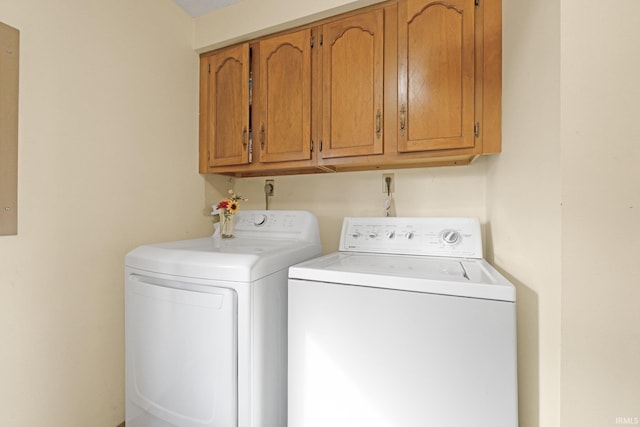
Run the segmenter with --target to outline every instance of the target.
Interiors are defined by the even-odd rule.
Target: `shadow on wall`
[[[217,174],[203,174],[202,176],[204,180],[204,209],[203,214],[207,216],[211,216],[211,206],[217,203],[224,198],[228,196],[228,190],[235,189],[235,178]]]
[[[537,293],[506,271],[493,263],[494,255],[491,228],[490,223],[486,223],[483,232],[485,239],[485,258],[508,280],[516,286],[517,335],[518,377],[519,427],[539,427],[539,417],[540,401],[539,392],[540,388],[539,367],[539,303]]]

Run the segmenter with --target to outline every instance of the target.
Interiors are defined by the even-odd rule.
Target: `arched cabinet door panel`
[[[399,3],[398,64],[399,68],[398,91],[398,152],[407,152],[459,148],[470,148],[474,146],[475,62],[475,0],[452,0],[446,1],[408,0]]]
[[[378,154],[383,153],[383,110],[384,78],[383,72],[384,52],[384,12],[382,8],[322,25],[322,137],[323,145],[321,153],[322,158],[326,158]]]
[[[212,55],[201,58],[201,92],[200,97],[201,107],[200,126],[201,150],[206,150],[205,154],[201,152],[201,169],[204,165],[206,169],[219,166],[249,164],[249,158],[249,47],[248,42],[216,52]],[[206,154],[206,161],[202,158]]]
[[[311,86],[312,82],[311,61],[311,29],[295,32],[262,40],[259,45],[259,89],[260,107],[258,115],[258,121],[254,121],[256,127],[253,131],[254,137],[254,146],[260,150],[260,162],[265,163],[302,160],[311,159]]]

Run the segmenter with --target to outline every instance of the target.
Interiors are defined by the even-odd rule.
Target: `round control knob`
[[[391,231],[389,232],[388,232],[384,235],[389,239],[390,239],[394,238],[395,234],[395,232]]]
[[[352,238],[357,239],[359,236],[360,238],[360,233],[356,231],[354,232],[352,232],[351,235]]]
[[[443,242],[450,245],[454,245],[458,243],[461,239],[461,237],[459,233],[453,230],[447,230],[442,233],[442,238]]]
[[[415,234],[411,231],[407,232],[406,232],[404,236],[407,240],[409,240],[413,239],[414,235]]]
[[[254,225],[256,226],[260,226],[265,224],[267,220],[267,216],[263,214],[261,215],[259,215],[254,218]]]
[[[372,239],[377,237],[377,233],[373,232],[370,232],[368,236],[369,238],[373,238]]]

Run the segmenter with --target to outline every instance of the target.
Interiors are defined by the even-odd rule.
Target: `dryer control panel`
[[[319,242],[319,230],[317,220],[314,214],[308,211],[292,210],[241,210],[236,214],[235,223],[235,235],[239,237],[255,238],[282,239],[301,241]]]
[[[483,258],[481,228],[478,218],[460,217],[344,217],[339,251],[380,253],[473,258]]]

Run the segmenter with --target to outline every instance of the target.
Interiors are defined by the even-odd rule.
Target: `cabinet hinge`
[[[313,153],[314,149],[314,142],[315,141],[311,140],[310,147],[310,152]]]
[[[475,6],[478,7],[479,7],[480,3],[480,0],[475,0]]]
[[[208,72],[210,75],[211,71],[211,65],[209,62],[208,67]]]
[[[320,46],[324,45],[323,44],[323,34],[321,34],[320,37]]]
[[[322,152],[323,148],[323,142],[321,139],[319,142],[319,152]]]
[[[310,40],[311,47],[313,48],[315,45],[315,36],[312,36]],[[323,37],[322,33],[319,37],[319,46],[322,46],[323,44]]]
[[[479,137],[480,133],[480,126],[479,122],[476,122],[474,125],[474,135],[475,137]]]

